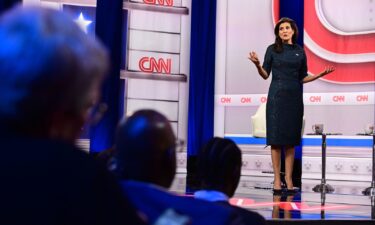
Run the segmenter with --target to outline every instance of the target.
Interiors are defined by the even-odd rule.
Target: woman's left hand
[[[324,71],[323,70],[320,74],[320,77],[322,77],[334,71],[335,71],[335,67],[331,66],[327,66]]]

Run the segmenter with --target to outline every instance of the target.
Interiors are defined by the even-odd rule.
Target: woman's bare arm
[[[302,81],[304,83],[312,82],[313,81],[330,73],[336,70],[335,69],[333,66],[329,66],[327,67],[326,67],[324,71],[320,72],[318,75],[314,76],[309,75],[305,77]]]

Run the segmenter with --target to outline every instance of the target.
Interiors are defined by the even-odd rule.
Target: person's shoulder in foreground
[[[245,224],[253,224],[262,225],[266,224],[266,222],[265,218],[256,212],[248,210],[244,208],[232,205],[229,204],[229,202],[223,201],[219,201],[216,203],[221,204],[230,207],[235,210],[237,214],[239,214],[242,218]]]
[[[83,151],[67,143],[48,139],[25,138],[19,136],[10,137],[6,140],[2,139],[0,141],[3,151],[0,160],[0,177],[2,177],[0,211],[0,224],[99,224],[103,225],[110,224],[137,224],[139,220],[134,209],[123,196],[115,178],[102,166]]]
[[[181,196],[170,193],[162,187],[148,183],[130,180],[121,182],[122,188],[125,194],[140,212],[145,216],[145,220],[150,224],[170,224],[160,222],[169,218],[176,222],[172,224],[183,224],[196,225],[205,224],[228,225],[235,225],[246,224],[242,216],[240,216],[238,212],[227,206],[213,203],[193,198],[192,196]]]

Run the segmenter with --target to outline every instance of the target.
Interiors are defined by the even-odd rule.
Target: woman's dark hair
[[[298,35],[298,29],[296,24],[295,21],[289,18],[285,17],[282,17],[277,23],[274,29],[275,39],[274,50],[279,53],[283,51],[283,48],[282,41],[279,35],[279,28],[282,23],[289,23],[294,32],[293,36],[292,37],[292,43],[295,44],[296,44]]]

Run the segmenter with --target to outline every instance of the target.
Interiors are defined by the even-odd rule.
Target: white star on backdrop
[[[92,23],[93,22],[89,20],[85,20],[85,18],[83,16],[82,11],[79,16],[75,21],[81,28],[85,33],[89,32],[87,30],[88,25]]]

